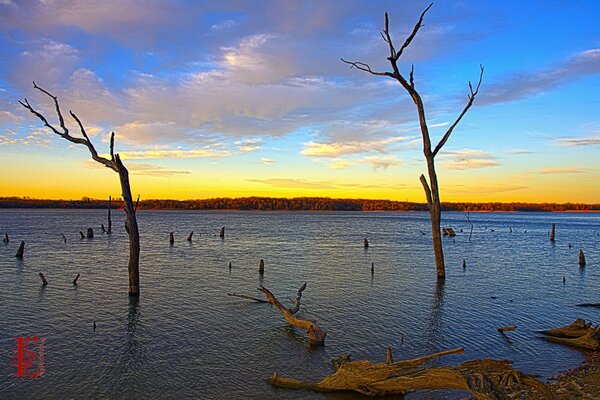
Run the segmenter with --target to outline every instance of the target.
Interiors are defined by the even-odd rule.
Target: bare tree
[[[415,88],[414,75],[414,63],[411,68],[408,79],[399,71],[398,62],[404,51],[411,43],[421,27],[425,15],[432,5],[431,3],[422,13],[410,34],[398,51],[394,45],[389,30],[389,23],[388,14],[385,12],[385,27],[381,35],[383,39],[389,46],[390,56],[386,58],[391,64],[392,72],[375,72],[367,63],[341,60],[351,66],[374,75],[388,77],[398,81],[411,97],[416,106],[418,114],[423,143],[423,151],[426,159],[429,182],[423,174],[419,177],[425,192],[431,220],[434,252],[438,278],[445,278],[445,270],[440,228],[441,209],[438,182],[435,167],[435,157],[447,141],[457,125],[472,105],[481,85],[484,68],[480,65],[480,72],[479,81],[474,89],[469,81],[469,91],[468,100],[462,111],[446,132],[437,145],[432,149],[430,137],[422,98]]]
[[[125,206],[126,220],[125,226],[129,236],[129,260],[128,264],[129,284],[129,295],[134,296],[138,296],[140,291],[139,282],[139,265],[140,249],[139,232],[136,217],[136,208],[133,203],[130,186],[128,171],[122,162],[119,155],[114,153],[114,139],[115,133],[111,132],[110,145],[110,159],[100,156],[91,142],[81,121],[72,111],[69,111],[70,115],[76,122],[80,129],[83,138],[74,137],[70,135],[62,114],[57,97],[44,89],[36,85],[34,80],[33,87],[53,99],[60,127],[60,130],[48,122],[46,118],[32,107],[26,98],[19,103],[41,120],[46,127],[59,136],[73,143],[83,145],[87,147],[93,160],[113,170],[119,174],[120,182]]]

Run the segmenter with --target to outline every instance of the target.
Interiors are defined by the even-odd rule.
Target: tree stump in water
[[[193,238],[194,231],[191,231],[187,239],[187,241],[191,242],[192,240],[192,236]]]
[[[78,272],[73,281],[73,285],[76,285],[78,280],[80,276],[80,272],[79,274]]]
[[[369,243],[367,238],[365,238],[364,241],[364,247],[366,250],[369,246]]]
[[[373,276],[374,272],[374,263],[372,263],[371,266],[371,273]]]
[[[169,238],[169,242],[172,246],[173,245],[175,241],[174,238],[174,232],[170,232]]]
[[[48,282],[43,274],[43,272],[42,274],[40,271],[39,276],[42,281],[43,286],[49,285],[48,284]]]
[[[582,267],[586,265],[586,262],[584,253],[581,248],[579,251],[579,257],[578,255],[579,261],[579,266],[583,266]]]
[[[230,260],[229,265],[228,267],[230,272],[231,272],[232,267],[232,263]]]
[[[78,232],[80,233],[80,237],[81,239],[85,239],[85,235],[82,231]]]
[[[299,309],[302,292],[306,287],[306,282],[298,290],[295,302],[293,307],[289,309],[283,306],[268,289],[262,286],[258,289],[266,295],[268,301],[278,309],[282,314],[287,322],[291,325],[306,330],[308,335],[310,345],[323,345],[327,333],[321,329],[316,323],[316,322],[299,318],[294,315]]]
[[[260,275],[264,274],[264,268],[265,268],[264,264],[264,260],[262,259],[260,259],[259,266],[259,273]]]
[[[91,227],[87,229],[87,234],[86,236],[89,240],[90,239],[94,237],[93,230]]]
[[[546,385],[532,376],[513,369],[510,361],[488,359],[469,361],[453,366],[427,368],[422,366],[426,361],[448,354],[462,353],[464,349],[460,347],[410,360],[406,360],[384,364],[373,364],[368,361],[349,361],[347,357],[334,361],[336,372],[317,383],[306,383],[295,379],[279,377],[275,372],[271,378],[270,383],[275,386],[294,389],[305,389],[323,392],[334,392],[353,391],[368,396],[403,395],[411,391],[433,389],[457,389],[471,392],[476,400],[510,399],[526,390],[533,391],[536,399],[554,399]]]
[[[219,235],[220,238],[224,238],[225,236],[225,227],[222,227]]]
[[[24,250],[25,242],[23,241],[21,241],[21,243],[18,249],[16,255],[15,253],[15,257],[20,258],[22,259],[24,255]]]
[[[67,241],[67,239],[65,235],[63,234],[61,234],[62,238],[63,238],[63,242],[66,243]]]
[[[577,318],[573,323],[559,328],[543,331],[540,332],[545,335],[545,339],[553,342],[586,349],[600,351],[600,326],[593,327],[591,323],[586,323],[585,320]]]
[[[555,240],[555,225],[553,222],[550,235],[550,241],[554,242]]]
[[[9,237],[7,232],[5,232],[5,237],[3,238],[3,242],[5,243],[9,243]]]

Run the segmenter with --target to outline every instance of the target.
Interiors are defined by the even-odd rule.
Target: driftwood
[[[559,328],[543,331],[540,332],[545,335],[545,339],[553,342],[586,349],[600,351],[600,326],[594,326],[590,323],[586,323],[585,320],[577,318],[573,323]]]
[[[21,243],[18,249],[16,255],[15,253],[15,257],[19,258],[23,258],[24,254],[24,250],[25,242],[23,241],[21,241]]]
[[[39,276],[42,281],[43,286],[49,285],[48,284],[48,282],[43,274],[43,272],[42,274],[40,271]]]
[[[311,345],[323,345],[327,333],[319,327],[316,322],[299,318],[294,315],[298,310],[300,306],[300,299],[303,291],[306,287],[306,283],[298,290],[294,306],[290,309],[284,307],[268,289],[262,286],[258,289],[265,294],[269,302],[275,306],[282,314],[287,322],[291,325],[306,330],[308,335],[309,341]]]
[[[219,235],[221,237],[219,238],[224,238],[225,236],[225,227],[222,227]]]
[[[579,261],[579,266],[585,266],[586,264],[585,255],[581,248],[579,251],[579,257],[578,255]]]
[[[80,276],[80,272],[79,274],[78,272],[74,279],[72,283],[74,284],[72,285],[76,285],[78,280]]]
[[[517,329],[517,326],[503,326],[505,327],[500,327],[496,329],[501,333],[507,332],[508,331],[512,331]]]
[[[269,303],[269,301],[264,299],[260,299],[255,297],[245,295],[236,293],[227,293],[228,296],[237,297],[253,301],[261,303]]]
[[[447,236],[452,237],[456,236],[456,235],[455,231],[451,228],[448,228],[442,227],[442,230],[443,236]]]
[[[488,359],[469,361],[458,365],[433,368],[422,367],[425,362],[444,355],[461,353],[465,350],[461,347],[453,349],[413,359],[383,364],[373,364],[368,361],[349,361],[347,356],[334,361],[336,372],[317,383],[307,383],[294,379],[281,377],[274,373],[270,381],[271,385],[293,389],[305,389],[323,392],[352,391],[369,396],[404,395],[408,392],[419,390],[444,389],[454,389],[470,391],[476,400],[508,399],[526,390],[534,391],[537,399],[553,399],[546,385],[530,375],[522,373],[512,368],[510,361]]]
[[[554,242],[555,240],[555,225],[553,222],[550,235],[550,241]]]
[[[580,303],[582,304],[578,304],[575,306],[582,307],[593,307],[600,308],[600,303]]]

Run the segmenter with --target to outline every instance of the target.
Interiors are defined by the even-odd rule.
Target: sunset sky
[[[310,1],[120,1],[0,0],[0,196],[27,196],[41,198],[104,198],[121,194],[117,174],[91,161],[87,149],[56,137],[17,103],[24,97],[56,122],[51,102],[32,89],[31,80],[58,96],[73,136],[78,132],[67,112],[70,108],[81,118],[99,152],[107,154],[110,131],[116,131],[116,148],[131,172],[132,191],[143,199],[160,198],[182,199],[251,196],[320,196],[425,201],[418,175],[426,172],[415,105],[396,81],[348,68],[339,58],[369,63],[376,71],[389,71],[387,44],[380,37],[385,10],[389,13],[391,34],[399,48],[428,3],[420,1]],[[416,39],[400,59],[402,72],[408,75],[411,63],[415,64],[415,86],[424,99],[434,145],[467,102],[468,81],[477,81],[480,63],[486,68],[479,97],[437,158],[442,201],[600,202],[600,4],[596,1],[435,1]]]

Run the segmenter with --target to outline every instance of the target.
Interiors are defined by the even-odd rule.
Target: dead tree
[[[39,86],[33,81],[33,87],[48,96],[53,100],[60,127],[58,128],[48,122],[47,118],[32,107],[27,99],[18,102],[43,122],[44,126],[48,128],[55,134],[72,143],[86,146],[90,153],[93,160],[115,171],[119,176],[125,208],[126,218],[125,223],[129,238],[129,257],[128,264],[129,286],[129,295],[134,296],[138,296],[140,292],[139,277],[140,241],[135,207],[132,198],[128,171],[122,162],[119,154],[114,154],[114,139],[115,133],[111,132],[110,143],[110,159],[100,156],[90,140],[86,131],[80,119],[72,111],[68,112],[78,125],[83,138],[71,136],[67,128],[59,105],[58,98]],[[109,221],[109,230],[110,232],[111,226]]]
[[[348,61],[341,59],[344,63],[373,75],[391,78],[399,82],[408,93],[416,106],[418,114],[423,144],[423,151],[426,159],[429,183],[423,174],[419,177],[425,192],[430,215],[432,230],[432,235],[437,274],[438,278],[445,278],[445,269],[440,229],[441,209],[438,182],[435,167],[435,158],[447,141],[455,128],[472,105],[477,95],[482,81],[484,68],[480,66],[479,80],[474,89],[469,81],[469,93],[467,103],[460,114],[447,130],[437,145],[432,149],[431,141],[423,103],[421,96],[415,88],[414,75],[414,63],[409,73],[408,80],[400,71],[398,63],[405,49],[409,46],[421,27],[425,15],[432,5],[431,3],[422,13],[411,33],[406,39],[398,51],[395,47],[389,29],[388,13],[385,13],[385,23],[384,30],[381,35],[389,47],[390,54],[387,58],[391,65],[392,71],[380,72],[375,71],[367,64],[363,62]]]
[[[556,241],[555,240],[555,224],[553,223],[551,227],[550,240],[552,242]]]
[[[15,255],[16,258],[18,258],[22,259],[24,255],[24,252],[25,242],[23,241],[22,240],[16,254]]]

